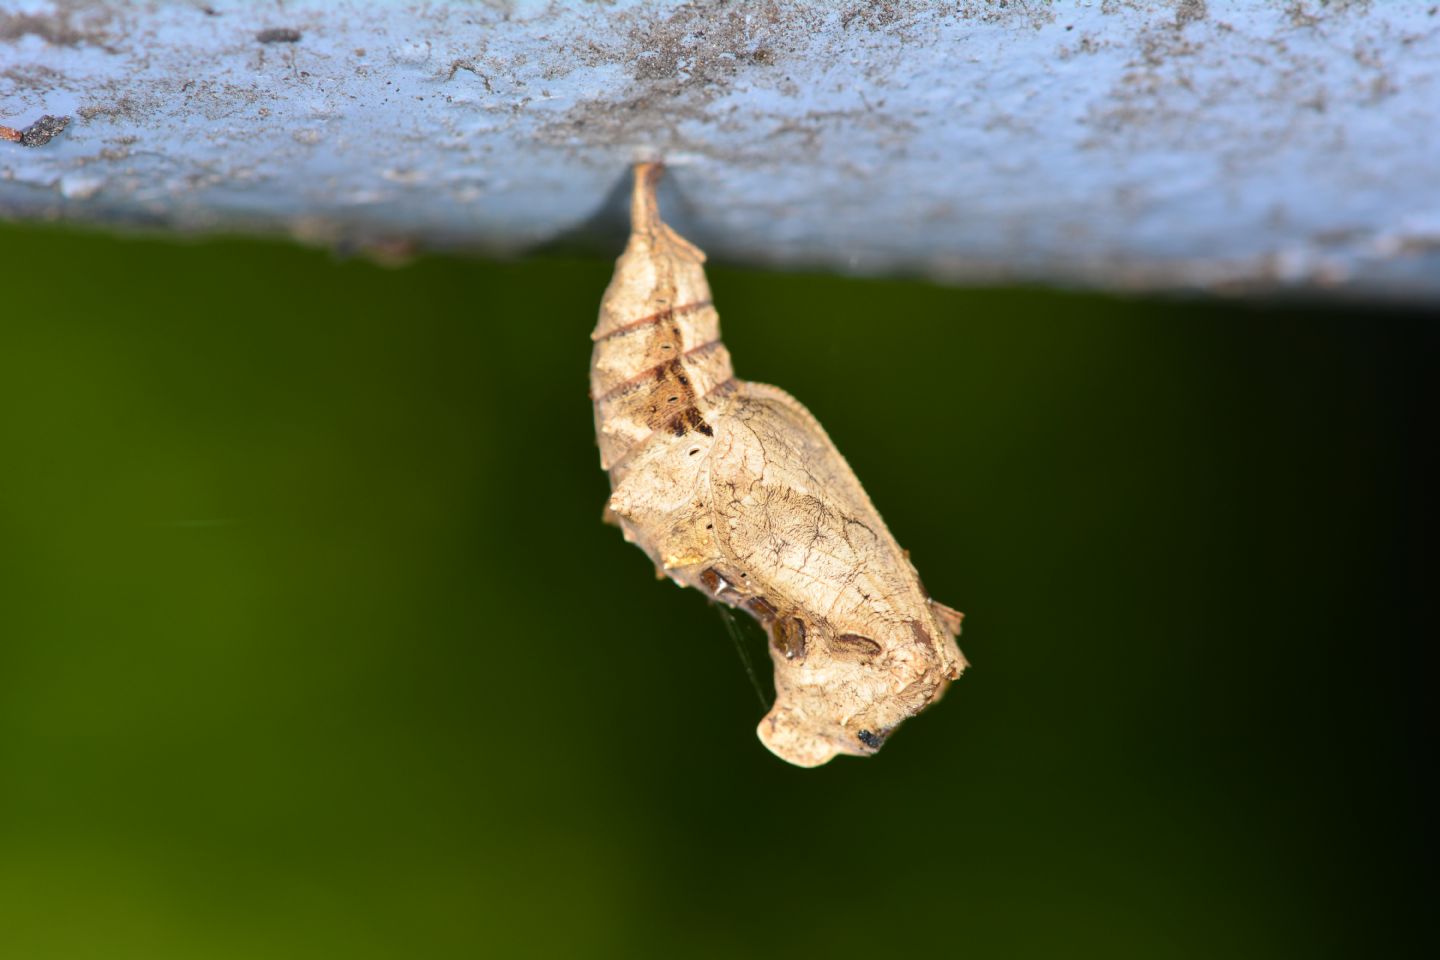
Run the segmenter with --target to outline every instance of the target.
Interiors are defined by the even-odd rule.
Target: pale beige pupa
[[[793,765],[815,767],[840,754],[874,754],[897,725],[936,701],[967,664],[956,643],[962,614],[930,599],[906,553],[899,547],[847,463],[818,423],[798,401],[776,387],[735,379],[703,268],[704,254],[661,221],[654,192],[662,167],[646,163],[635,166],[631,234],[605,295],[593,335],[591,389],[601,461],[612,482],[607,516],[654,560],[660,574],[754,616],[768,631],[777,698],[756,731],[767,748]]]

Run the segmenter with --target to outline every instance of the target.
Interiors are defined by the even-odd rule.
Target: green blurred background
[[[938,598],[968,612],[962,646],[975,666],[936,709],[907,724],[878,757],[798,771],[769,756],[752,733],[761,711],[721,621],[700,595],[655,580],[648,560],[599,519],[605,494],[586,393],[590,332],[609,262],[555,257],[511,265],[434,257],[392,270],[279,243],[227,241],[188,245],[10,225],[0,229],[4,284],[0,396],[0,953],[9,958],[892,957],[1311,957],[1419,953],[1434,883],[1421,873],[1421,698],[1426,696],[1418,510],[1433,493],[1417,468],[1433,437],[1428,379],[1438,340],[1429,317],[1374,308],[1132,300],[1025,290],[970,290],[714,268],[711,279],[740,376],[789,388],[826,424]]]

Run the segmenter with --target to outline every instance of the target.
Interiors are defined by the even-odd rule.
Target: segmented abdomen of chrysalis
[[[704,254],[661,222],[655,203],[653,180],[659,176],[659,165],[637,166],[631,213],[634,229],[603,300],[593,339],[591,386],[602,465],[617,484],[638,448],[651,443],[675,443],[692,433],[713,437],[712,413],[734,381],[729,355],[720,339],[719,320],[703,270]]]

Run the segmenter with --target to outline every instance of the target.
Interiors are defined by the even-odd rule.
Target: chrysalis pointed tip
[[[632,243],[637,237],[654,247],[687,260],[703,263],[705,259],[704,253],[673,230],[661,219],[656,193],[657,187],[665,171],[665,163],[658,161],[644,161],[633,166],[634,180],[631,210],[631,223]]]
[[[656,195],[656,188],[664,173],[664,164],[658,161],[648,161],[635,164],[633,168],[634,178],[631,215],[633,231],[656,231],[661,224]]]

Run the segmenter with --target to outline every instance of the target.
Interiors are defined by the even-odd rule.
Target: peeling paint
[[[28,126],[19,130],[8,127],[0,127],[0,138],[27,147],[37,147],[46,145],[65,130],[71,121],[72,117],[44,115]]]

